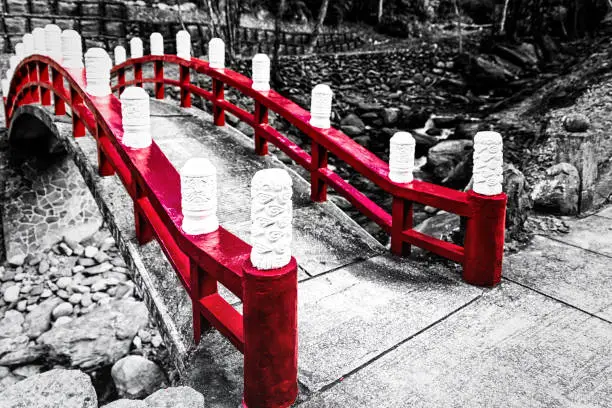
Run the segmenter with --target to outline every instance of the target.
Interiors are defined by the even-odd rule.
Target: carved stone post
[[[269,57],[265,54],[256,54],[253,58],[252,63],[253,81],[252,88],[257,91],[270,91],[270,61]]]
[[[20,61],[25,58],[25,50],[23,42],[20,42],[15,45],[15,54],[19,59]]]
[[[397,132],[390,140],[389,178],[394,182],[399,183],[406,183],[413,180],[414,161],[415,151],[415,140],[409,132]]]
[[[52,24],[47,24],[44,29],[45,33],[45,44],[46,54],[53,59],[58,62],[62,63],[62,32],[59,26]]]
[[[34,43],[33,41],[34,47],[34,54],[46,55],[46,49],[45,30],[40,27],[36,27],[32,32]]]
[[[216,231],[219,226],[217,215],[217,188],[216,169],[208,159],[202,158],[194,158],[188,160],[181,170],[180,174],[181,182],[181,200],[183,219],[182,228],[185,233],[192,235],[196,235],[210,233]]]
[[[280,268],[288,264],[291,258],[292,224],[292,179],[284,169],[266,169],[257,172],[252,180],[251,193],[252,202],[251,211],[251,239],[253,247],[250,256],[251,264],[258,269],[271,269]]]
[[[119,45],[114,48],[114,61],[115,65],[117,65],[121,64],[126,61],[127,57],[126,53],[126,49],[122,46]]]
[[[503,171],[503,147],[502,136],[496,132],[486,131],[488,132],[478,132],[474,138],[474,154],[473,163],[474,161],[473,172],[474,181],[473,188],[474,192],[484,195],[490,196],[502,193]]]
[[[331,126],[330,120],[332,104],[333,93],[330,87],[324,84],[319,84],[313,88],[311,96],[311,107],[310,111],[311,115],[310,124],[315,127],[326,129]]]
[[[12,55],[9,59],[9,70],[13,72],[14,72],[18,65],[20,61],[18,57],[16,55]],[[8,75],[7,76],[8,78]]]
[[[85,55],[86,79],[87,86],[86,91],[89,95],[100,97],[111,95],[110,80],[110,72],[112,65],[111,59],[104,49],[100,48],[89,48]]]
[[[209,59],[210,67],[216,69],[225,69],[225,45],[222,39],[218,38],[212,38],[209,43]]]
[[[297,397],[297,264],[291,255],[292,223],[292,181],[288,173],[282,169],[267,169],[257,172],[253,178],[251,187],[252,201],[252,222],[251,239],[253,247],[250,257],[243,265],[244,381],[243,407],[256,408],[279,407],[290,407]]]
[[[5,78],[0,81],[1,83],[2,92],[3,96],[6,99],[8,97],[10,82],[9,80]]]
[[[74,30],[64,30],[61,35],[61,46],[63,62],[64,67],[72,69],[78,69],[83,68],[83,54],[81,36]]]
[[[22,39],[24,46],[24,58],[28,57],[34,53],[34,38],[32,34],[28,33],[25,33]]]
[[[139,58],[143,56],[143,44],[141,39],[137,37],[135,37],[130,40],[130,58]]]
[[[180,30],[176,35],[176,44],[177,56],[187,60],[191,60],[191,37],[188,31],[184,30]]]
[[[467,219],[464,246],[464,257],[463,280],[474,285],[493,286],[500,282],[502,273],[502,265],[505,229],[505,218],[507,197],[502,192],[503,170],[503,145],[502,136],[495,132],[479,132],[474,139],[474,149],[473,190],[468,191],[468,198],[473,215]]]
[[[149,97],[147,93],[143,88],[137,87],[129,87],[120,95],[122,116],[123,134],[122,142],[125,146],[138,149],[150,146],[152,142],[152,138],[150,128],[150,112]]]
[[[155,32],[150,35],[150,54],[153,55],[164,55],[164,41],[163,37],[160,33],[156,32]]]

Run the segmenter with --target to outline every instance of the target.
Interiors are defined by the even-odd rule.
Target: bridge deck
[[[609,292],[611,259],[603,254],[591,254],[597,261],[595,269],[584,272],[556,291],[536,272],[543,267],[516,256],[509,257],[505,273],[511,277],[494,289],[480,289],[461,282],[459,274],[439,264],[427,264],[392,256],[332,203],[311,203],[308,198],[309,184],[294,173],[294,254],[300,264],[299,305],[299,379],[302,390],[297,404],[312,407],[483,406],[576,406],[608,406],[612,373],[609,357],[612,344],[609,298],[601,294],[602,285]],[[91,137],[73,139],[69,123],[56,120],[56,125],[73,154],[122,250],[137,271],[134,279],[142,288],[150,309],[156,314],[167,343],[182,372],[181,381],[205,393],[209,407],[236,407],[242,396],[242,357],[231,344],[214,330],[207,332],[195,350],[191,340],[191,304],[156,242],[139,247],[134,235],[132,203],[116,177],[98,178],[95,142]],[[219,217],[222,225],[249,242],[250,179],[258,169],[285,166],[271,155],[261,159],[254,154],[251,140],[229,128],[221,129],[212,126],[210,118],[198,109],[186,110],[152,99],[152,126],[154,139],[178,169],[189,157],[206,156],[216,165],[219,176]],[[544,237],[544,249],[534,250],[539,257],[558,244]],[[241,304],[226,291],[222,292],[239,309]],[[583,284],[599,276],[601,286]]]

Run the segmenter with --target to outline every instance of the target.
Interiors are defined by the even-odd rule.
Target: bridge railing
[[[57,28],[49,25],[43,34],[25,38],[21,53],[12,60],[3,91],[7,123],[9,127],[20,105],[36,103],[51,107],[53,99],[55,113],[62,116],[70,106],[73,123],[73,137],[84,137],[87,130],[96,140],[98,156],[98,171],[101,176],[117,175],[133,200],[136,235],[139,242],[144,243],[156,239],[192,301],[194,340],[198,344],[203,325],[210,324],[230,340],[244,355],[244,407],[290,407],[297,395],[297,264],[289,250],[290,229],[291,199],[287,200],[288,176],[257,174],[253,180],[253,213],[263,210],[256,188],[266,188],[279,182],[284,195],[280,206],[288,204],[275,223],[283,234],[281,239],[273,243],[265,241],[269,221],[262,225],[257,215],[253,218],[252,247],[214,222],[216,205],[214,168],[202,162],[187,163],[180,175],[155,142],[147,135],[149,98],[129,100],[134,93],[125,92],[121,101],[111,94],[110,83],[111,60],[103,49],[93,47],[85,55],[85,70],[83,66],[80,37],[75,31],[66,30],[58,36]],[[242,315],[218,293],[217,282],[221,283],[242,300],[243,311]],[[271,246],[276,250],[266,252]]]
[[[332,95],[329,87],[318,85],[313,91],[310,113],[267,86],[258,86],[259,79],[251,79],[224,67],[223,41],[214,38],[209,45],[209,62],[194,58],[182,51],[190,47],[179,43],[189,41],[189,34],[181,31],[177,36],[178,55],[142,55],[137,49],[130,59],[120,58],[112,70],[117,80],[112,89],[120,93],[127,86],[154,83],[156,98],[164,98],[164,86],[180,87],[180,106],[191,107],[191,94],[202,97],[212,104],[214,125],[221,126],[225,125],[225,113],[229,112],[254,128],[255,151],[259,155],[268,154],[267,143],[272,143],[311,174],[311,199],[317,202],[326,201],[327,187],[332,188],[391,235],[391,252],[400,255],[408,254],[413,244],[463,265],[463,279],[474,285],[494,286],[501,280],[505,225],[506,195],[501,192],[502,141],[499,134],[485,132],[475,139],[475,153],[474,176],[477,181],[475,190],[463,192],[415,179],[392,179],[389,164],[329,124]],[[413,205],[416,202],[459,215],[467,220],[463,246],[441,240],[413,230]],[[393,197],[392,210],[390,214],[327,166],[330,152]],[[268,123],[269,110],[277,113],[309,138],[311,142],[310,154]],[[254,110],[250,113],[225,99],[225,87],[231,87],[254,101]],[[253,61],[253,74],[269,79],[269,61],[266,56],[258,54]],[[190,81],[192,71],[212,78],[212,89],[206,90]],[[414,159],[414,150],[404,150],[395,154],[401,167],[402,161]],[[178,79],[165,76],[164,66],[178,66]],[[153,77],[143,77],[143,64],[153,64]],[[132,79],[126,80],[127,70],[133,70]]]

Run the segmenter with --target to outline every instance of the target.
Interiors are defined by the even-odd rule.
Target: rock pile
[[[100,394],[101,402],[111,400],[117,396],[145,397],[168,383],[164,372],[154,361],[161,361],[167,364],[162,338],[149,317],[146,307],[138,298],[130,273],[109,233],[103,230],[79,242],[69,235],[45,253],[12,256],[6,264],[0,267],[0,392],[22,384],[21,380],[56,367],[78,369],[89,374]],[[138,362],[139,371],[131,364],[124,363],[116,384],[101,384],[112,365],[129,355],[127,362]],[[132,388],[119,385],[141,380],[133,377],[141,377],[143,363],[149,380],[143,388],[134,393]]]

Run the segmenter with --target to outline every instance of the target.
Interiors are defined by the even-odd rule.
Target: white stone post
[[[269,57],[265,54],[257,54],[253,57],[252,64],[252,76],[253,81],[252,88],[257,91],[270,91],[270,61]]]
[[[413,176],[415,153],[415,148],[416,144],[415,140],[409,132],[397,132],[390,140],[389,176],[390,180],[397,183],[405,183],[413,181]]]
[[[66,68],[75,69],[83,68],[83,54],[81,36],[74,30],[64,30],[61,35],[61,46],[63,62],[62,63]]]
[[[121,64],[126,61],[127,57],[126,50],[123,46],[119,45],[114,48],[114,60],[115,65],[117,65]]]
[[[9,91],[10,81],[7,79],[2,79],[0,80],[1,84],[2,92],[4,98],[7,98],[9,93]]]
[[[20,42],[15,45],[15,54],[19,59],[19,61],[23,60],[25,57],[25,48],[23,43],[21,42]]]
[[[181,187],[181,202],[183,218],[182,224],[182,228],[184,232],[190,235],[196,235],[208,233],[216,231],[219,226],[217,215],[217,184],[216,169],[208,159],[202,158],[193,158],[188,160],[180,171]]]
[[[10,82],[12,79],[14,75],[14,70],[10,68],[6,70],[6,79]]]
[[[188,31],[184,30],[180,30],[176,35],[176,44],[177,56],[182,59],[191,60],[191,37]]]
[[[110,71],[112,67],[111,59],[104,49],[100,48],[89,48],[85,55],[86,80],[87,86],[86,91],[89,95],[100,97],[111,95],[110,80]]]
[[[283,169],[266,169],[257,172],[252,180],[251,193],[252,204],[251,209],[251,236],[252,250],[250,256],[251,262],[255,268],[264,270],[280,268],[287,265],[290,261],[291,257],[292,227],[292,181],[287,171]]]
[[[311,96],[311,107],[310,111],[311,115],[310,124],[315,127],[326,129],[331,126],[330,119],[331,113],[333,93],[330,87],[324,84],[319,84],[313,88]]]
[[[150,54],[153,55],[164,55],[164,41],[163,37],[160,33],[156,32],[155,32],[150,35]]]
[[[34,52],[34,38],[32,34],[28,33],[25,33],[22,39],[24,46],[24,58],[31,56]]]
[[[20,61],[18,57],[16,55],[12,55],[9,59],[9,69],[14,72],[18,65]]]
[[[131,86],[125,89],[120,98],[121,102],[122,122],[124,132],[122,142],[125,146],[133,148],[144,148],[150,146],[152,141],[150,126],[150,113],[149,96],[143,88]]]
[[[139,58],[143,56],[143,44],[141,39],[137,37],[135,37],[130,40],[130,58]]]
[[[45,30],[40,27],[36,27],[32,32],[33,37],[34,41],[34,54],[46,55],[46,43],[45,36],[46,38]]]
[[[502,193],[503,171],[503,141],[500,133],[489,131],[478,132],[474,138],[473,177],[473,191],[479,194],[490,196]]]
[[[209,43],[209,59],[210,67],[216,69],[225,69],[225,45],[222,39],[218,38],[212,38]]]
[[[62,63],[62,32],[59,26],[52,24],[47,24],[44,29],[45,31],[45,45],[46,55],[52,58],[57,62]]]

